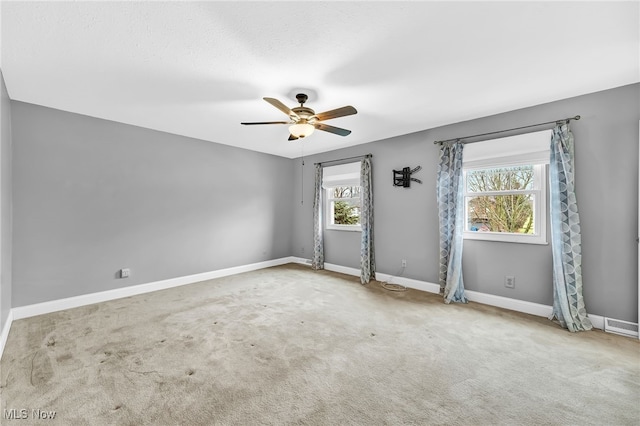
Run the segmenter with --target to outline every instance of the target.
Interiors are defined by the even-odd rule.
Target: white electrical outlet
[[[402,267],[406,267],[407,265],[407,261],[404,259],[402,259],[401,264]]]
[[[128,278],[130,275],[130,269],[128,268],[124,268],[120,270],[120,278]]]
[[[515,277],[513,276],[505,276],[504,283],[505,287],[508,288],[514,288],[515,286]]]

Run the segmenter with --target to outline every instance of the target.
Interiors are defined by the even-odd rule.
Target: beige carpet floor
[[[1,424],[120,425],[250,425],[254,424],[349,425],[446,425],[638,425],[640,421],[640,345],[636,340],[597,331],[573,334],[544,319],[477,304],[444,305],[439,296],[411,290],[400,294],[383,290],[377,282],[362,287],[356,278],[291,264],[16,321],[14,321],[0,365]],[[56,411],[54,420],[36,420],[37,410]]]

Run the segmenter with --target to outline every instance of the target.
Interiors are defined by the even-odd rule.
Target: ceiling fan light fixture
[[[288,140],[291,141],[307,137],[313,133],[315,129],[341,136],[347,136],[352,133],[350,130],[328,125],[322,121],[356,114],[357,110],[351,106],[346,106],[316,114],[314,110],[304,106],[308,96],[302,93],[298,93],[296,97],[301,106],[290,108],[275,98],[264,97],[263,99],[270,104],[289,116],[290,122],[275,121],[265,122],[242,122],[241,125],[284,124],[288,124],[290,133]]]
[[[298,138],[303,138],[308,136],[312,134],[315,129],[313,125],[306,123],[298,123],[290,126],[289,128],[290,134]]]

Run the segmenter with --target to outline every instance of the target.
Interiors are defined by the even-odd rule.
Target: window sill
[[[347,231],[352,232],[360,232],[362,231],[361,226],[339,225],[328,225],[324,228],[327,230]]]
[[[462,237],[466,240],[492,241],[497,242],[503,242],[523,244],[548,245],[546,237],[538,235],[522,235],[488,232],[464,232]]]

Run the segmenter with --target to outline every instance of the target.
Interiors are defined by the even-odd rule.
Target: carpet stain
[[[30,382],[32,386],[39,386],[43,385],[47,383],[51,380],[54,375],[53,369],[49,358],[46,353],[40,351],[36,351],[32,356],[31,363]]]
[[[255,320],[258,320],[263,317],[261,313],[250,313],[243,316],[242,320],[246,322],[251,322]]]
[[[183,344],[184,348],[190,349],[194,347],[195,345],[194,341],[194,337],[191,335],[184,335],[186,336],[182,336]]]
[[[66,353],[62,355],[61,355],[56,358],[56,361],[60,363],[73,359],[73,357],[71,353]]]

